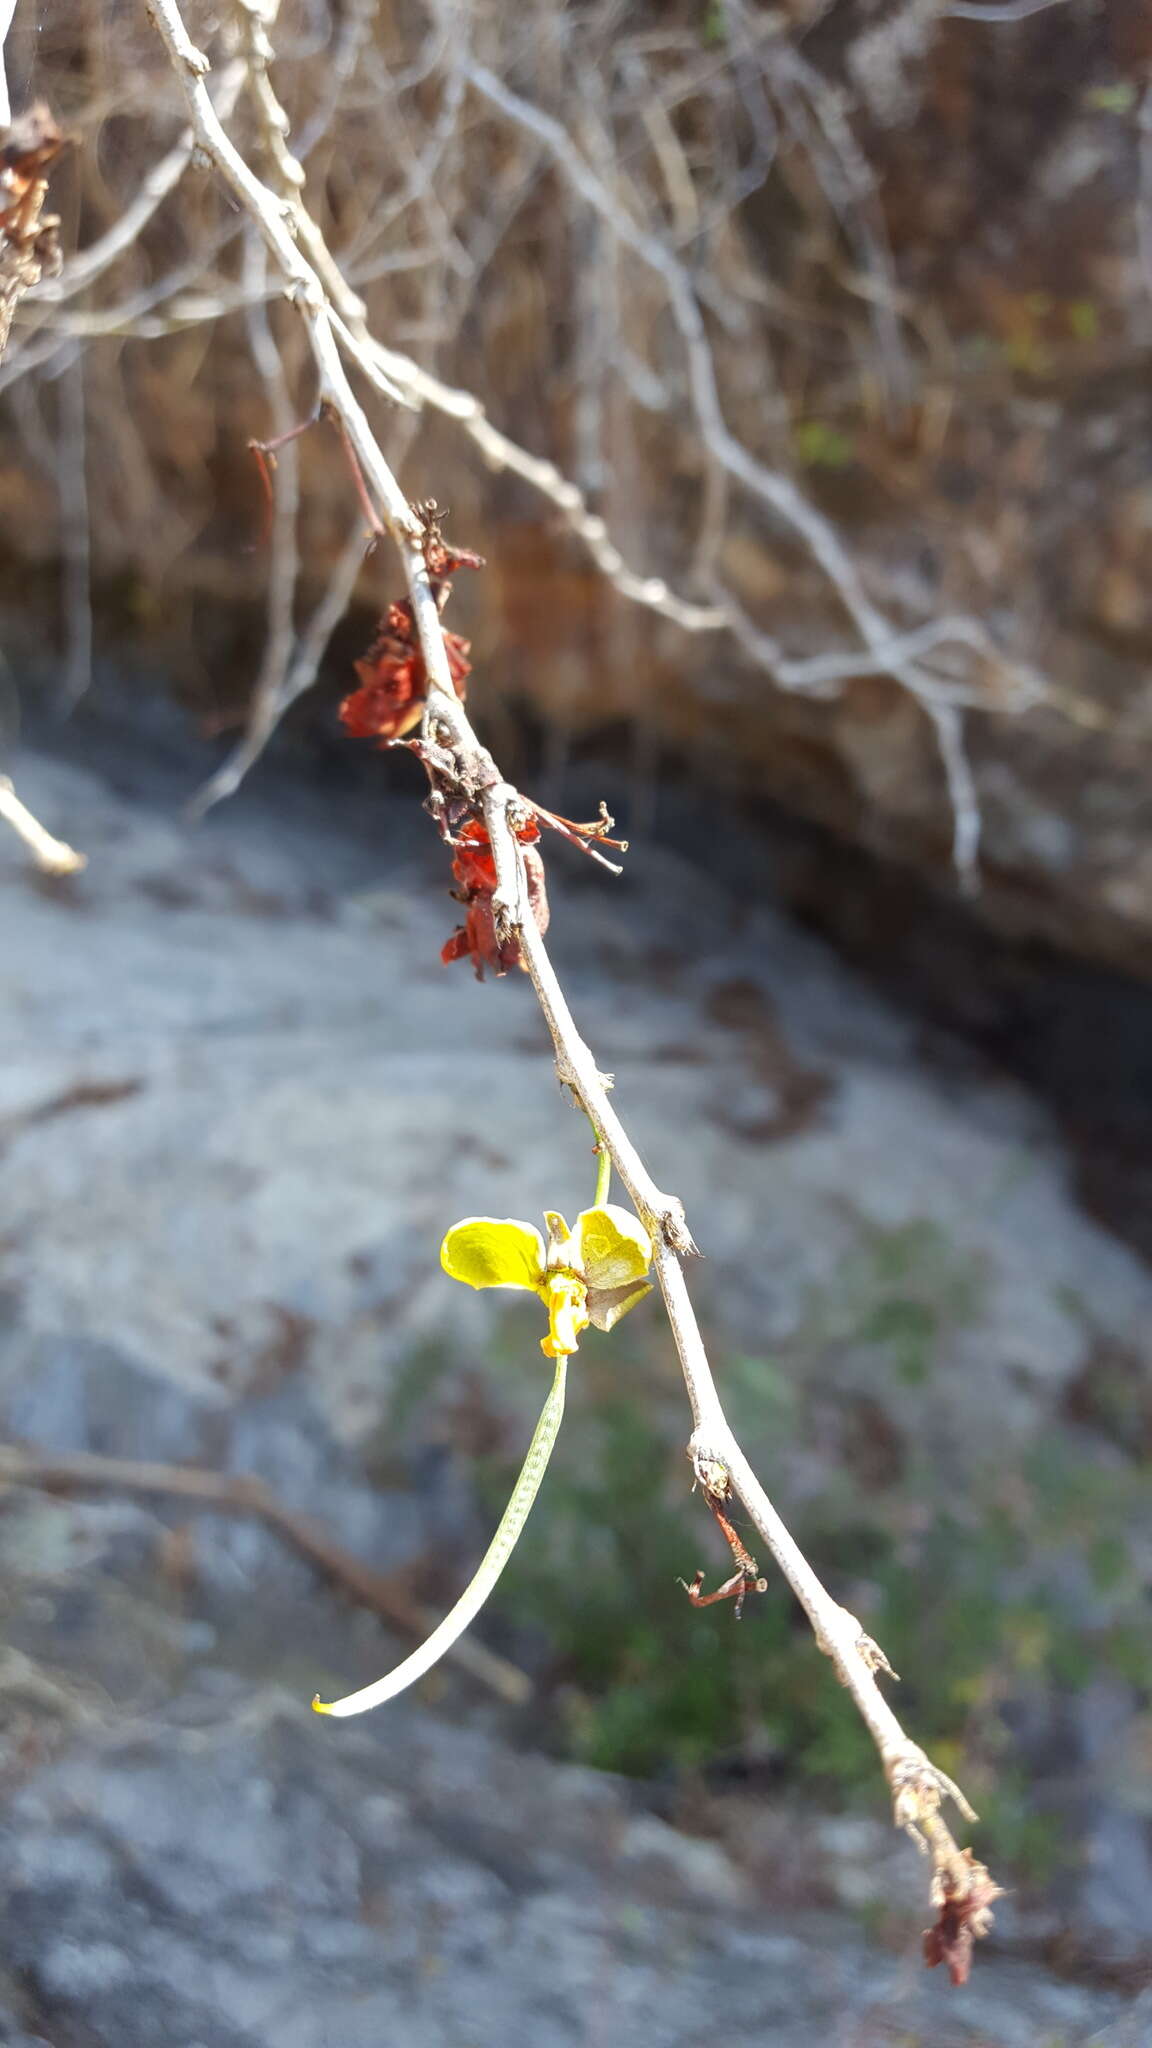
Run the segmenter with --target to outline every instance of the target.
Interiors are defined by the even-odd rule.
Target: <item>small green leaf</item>
[[[794,429],[794,442],[798,459],[806,466],[835,470],[845,469],[856,459],[856,437],[823,420],[813,419],[797,423]]]
[[[476,1289],[514,1287],[537,1291],[543,1281],[545,1258],[544,1244],[539,1232],[527,1223],[512,1219],[468,1218],[451,1227],[441,1246],[441,1267],[453,1278]]]
[[[635,1216],[616,1205],[607,1204],[583,1211],[578,1218],[574,1236],[579,1249],[581,1265],[590,1288],[596,1292],[618,1289],[643,1279],[651,1265],[652,1247],[648,1234]]]
[[[1138,88],[1134,82],[1125,80],[1109,85],[1103,85],[1091,88],[1084,94],[1084,104],[1092,110],[1121,115],[1130,112],[1135,105],[1138,97]]]
[[[1068,308],[1068,321],[1072,334],[1078,339],[1088,341],[1096,339],[1099,331],[1099,315],[1097,306],[1091,300],[1078,299],[1071,302]]]

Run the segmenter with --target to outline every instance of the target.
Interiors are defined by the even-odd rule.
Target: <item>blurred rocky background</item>
[[[457,1216],[580,1207],[592,1184],[587,1133],[556,1094],[543,1026],[520,978],[484,988],[437,958],[457,915],[414,769],[347,743],[334,714],[396,581],[386,547],[361,563],[361,518],[334,430],[322,424],[280,457],[272,516],[247,446],[314,408],[302,341],[231,205],[182,143],[178,101],[143,10],[93,3],[65,17],[20,7],[7,48],[15,100],[42,93],[74,140],[51,177],[65,269],[22,303],[0,376],[4,764],[39,817],[89,856],[82,875],[38,878],[14,838],[0,843],[4,929],[0,1393],[3,1582],[0,1760],[9,1788],[0,2038],[90,2048],[418,2043],[771,2042],[869,2048],[1146,2043],[1152,1943],[1152,1277],[1152,1003],[1144,550],[1152,268],[1152,33],[1143,7],[1094,4],[434,8],[284,5],[273,70],[327,237],[411,406],[363,392],[411,497],[436,496],[490,567],[457,583],[449,621],[472,638],[476,720],[509,769],[574,816],[606,798],[635,841],[622,881],[552,855],[556,962],[641,1148],[684,1199],[706,1258],[691,1275],[734,1421],[806,1548],[902,1672],[900,1711],[981,1809],[978,1848],[1011,1890],[975,1982],[960,1998],[920,1974],[923,1870],[890,1830],[869,1745],[784,1592],[694,1614],[675,1581],[724,1560],[686,1481],[684,1397],[654,1309],[582,1349],[567,1426],[526,1543],[481,1631],[497,1678],[444,1665],[417,1698],[361,1732],[311,1720],[307,1698],[374,1677],[412,1641],[353,1597],[356,1561],[396,1600],[442,1610],[482,1550],[542,1394],[533,1317],[453,1290],[434,1254]],[[82,1455],[261,1478],[289,1521],[199,1505],[140,1479],[67,1486],[52,1465]],[[234,134],[274,174],[235,71],[252,13],[188,9]],[[241,737],[256,694],[255,761],[238,793],[193,827],[185,809]],[[351,1570],[321,1568],[291,1518],[321,1527]]]

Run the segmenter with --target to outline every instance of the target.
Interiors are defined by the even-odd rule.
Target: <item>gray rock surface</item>
[[[339,831],[318,802],[298,815],[255,792],[193,834],[148,796],[119,797],[77,767],[28,758],[20,775],[29,803],[90,853],[89,871],[66,889],[34,886],[15,840],[0,842],[7,972],[0,996],[0,1130],[7,1143],[4,1283],[24,1342],[102,1344],[167,1381],[220,1399],[299,1371],[341,1436],[361,1437],[387,1413],[396,1369],[423,1338],[479,1348],[505,1309],[446,1283],[433,1253],[446,1227],[465,1213],[538,1215],[545,1206],[579,1208],[590,1194],[587,1128],[558,1101],[543,1027],[522,977],[484,988],[437,957],[455,917],[443,855],[412,802],[363,813],[363,837]],[[980,1460],[991,1444],[1034,1442],[1101,1337],[1130,1348],[1149,1370],[1152,1278],[1141,1262],[1086,1219],[1069,1194],[1067,1161],[1045,1116],[1015,1087],[977,1072],[940,1075],[919,1056],[916,1031],[772,910],[759,886],[741,906],[668,851],[637,851],[622,884],[553,856],[556,959],[602,1066],[615,1072],[619,1106],[662,1183],[682,1193],[705,1259],[695,1284],[736,1341],[763,1349],[787,1339],[874,1233],[926,1227],[973,1285],[927,1399],[905,1389],[914,1420]]]
[[[3,1829],[5,1947],[30,2023],[56,2045],[80,2041],[125,2048],[373,2048],[392,2040],[422,2048],[588,2048],[626,2038],[645,2048],[680,2048],[713,2034],[740,2047],[918,2043],[937,2048],[1068,2048],[1121,2001],[1052,1980],[1036,1969],[991,1957],[961,1997],[919,1971],[913,1954],[887,1955],[841,1916],[781,1916],[714,1850],[637,1811],[627,1789],[595,1774],[511,1752],[484,1735],[400,1709],[367,1733],[326,1728],[285,1697],[264,1690],[205,1708],[195,1697],[146,1729],[109,1730],[38,1776],[13,1799]]]
[[[1086,2048],[1144,2048],[1152,2038],[1152,1988],[1143,1992],[1133,2005],[1111,2025],[1092,2037]]]

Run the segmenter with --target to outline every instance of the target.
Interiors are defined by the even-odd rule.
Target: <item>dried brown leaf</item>
[[[976,1861],[970,1848],[963,1850],[948,1867],[938,1872],[933,1884],[933,1901],[939,1908],[937,1921],[923,1935],[923,1951],[928,1969],[944,1963],[954,1986],[967,1982],[976,1941],[988,1933],[993,1922],[992,1905],[1004,1892],[995,1884],[985,1866]]]

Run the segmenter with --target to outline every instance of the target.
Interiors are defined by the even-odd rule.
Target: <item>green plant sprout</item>
[[[545,1355],[555,1360],[553,1381],[523,1463],[494,1536],[469,1585],[447,1615],[417,1649],[381,1679],[331,1704],[313,1699],[315,1711],[343,1718],[365,1712],[398,1695],[433,1667],[477,1616],[501,1577],[525,1525],[550,1459],[564,1413],[567,1360],[577,1350],[580,1333],[590,1325],[607,1332],[650,1291],[651,1241],[639,1221],[626,1210],[605,1201],[610,1163],[601,1153],[595,1205],[579,1214],[573,1232],[559,1213],[546,1211],[547,1243],[533,1226],[515,1219],[467,1218],[451,1228],[441,1246],[441,1265],[451,1277],[477,1289],[512,1287],[536,1292],[548,1311],[549,1333],[540,1343]]]

